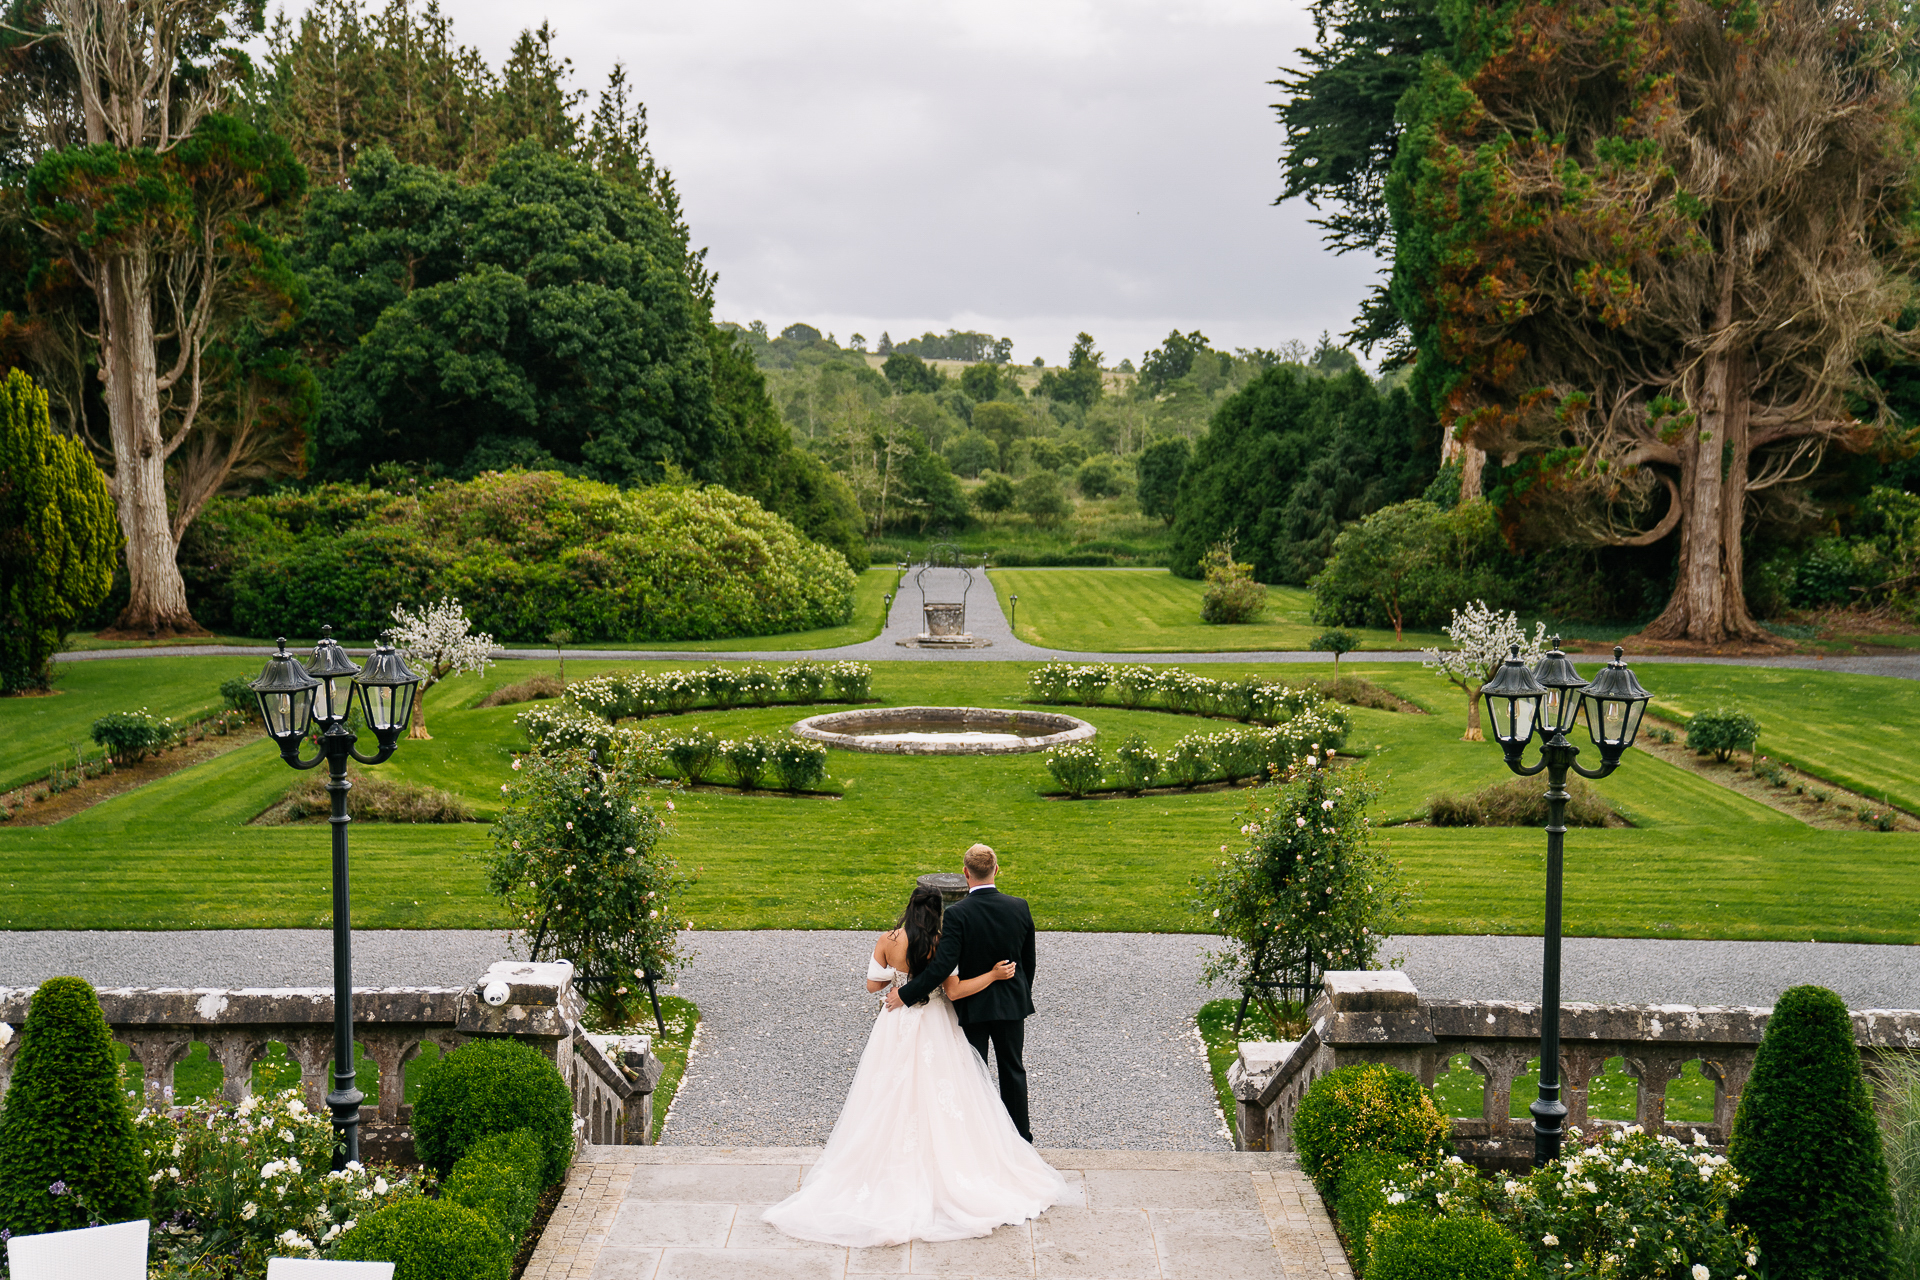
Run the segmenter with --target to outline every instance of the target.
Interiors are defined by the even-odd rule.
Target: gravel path
[[[1034,1139],[1039,1147],[1172,1150],[1228,1149],[1191,1015],[1206,996],[1197,985],[1203,939],[1195,936],[1047,933],[1038,942],[1034,1016],[1028,1020],[1026,1046]],[[662,1144],[712,1146],[810,1146],[825,1143],[850,1084],[878,1006],[862,985],[872,932],[767,932],[706,933],[694,939],[701,955],[682,978],[677,991],[700,1005],[703,1021],[696,1057],[663,1130]]]
[[[873,640],[837,648],[807,651],[746,651],[719,653],[698,651],[623,649],[568,650],[569,656],[584,659],[709,662],[719,660],[791,661],[806,657],[822,660],[1003,662],[1060,659],[1078,662],[1145,662],[1182,665],[1230,663],[1300,664],[1330,662],[1332,654],[1303,651],[1251,651],[1224,653],[1097,653],[1046,649],[1016,639],[987,575],[975,570],[973,586],[965,597],[969,631],[993,643],[988,648],[946,651],[900,646],[897,641],[922,632],[921,595],[910,573],[894,601],[883,633]],[[1796,668],[1920,679],[1920,653],[1838,658],[1795,656],[1772,658],[1667,657],[1648,655],[1631,658],[1635,665],[1669,662]],[[220,655],[265,657],[271,646],[157,646],[152,648],[61,653],[54,661],[67,662],[133,657]],[[1353,659],[1368,662],[1419,662],[1418,651],[1368,651]],[[551,659],[553,649],[496,649],[496,659]],[[1117,573],[1158,571],[1120,568],[1100,571]],[[942,594],[930,586],[929,599]]]

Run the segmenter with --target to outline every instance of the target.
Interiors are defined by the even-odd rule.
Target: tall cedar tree
[[[1850,1015],[1838,995],[1822,987],[1808,985],[1791,988],[1780,997],[1769,1020],[1736,1113],[1727,1155],[1745,1184],[1731,1205],[1731,1215],[1754,1230],[1766,1275],[1805,1280],[1881,1280],[1892,1275],[1894,1215],[1880,1131],[1863,1075]]]
[[[1413,384],[1457,437],[1507,461],[1490,491],[1514,534],[1608,546],[1647,545],[1679,531],[1679,571],[1669,602],[1644,637],[1705,643],[1766,638],[1744,601],[1742,535],[1763,496],[1790,495],[1831,449],[1867,446],[1887,418],[1862,363],[1872,355],[1914,351],[1920,335],[1895,328],[1912,295],[1915,134],[1907,67],[1916,45],[1899,9],[1871,4],[1835,10],[1804,0],[1649,0],[1626,4],[1530,2],[1461,12],[1451,63],[1434,58],[1400,107],[1406,130],[1387,190],[1397,238],[1391,297],[1419,352]]]
[[[1433,0],[1316,0],[1311,6],[1318,45],[1297,50],[1305,68],[1287,71],[1274,84],[1287,92],[1288,98],[1274,107],[1287,134],[1282,159],[1285,186],[1276,203],[1299,196],[1326,213],[1313,220],[1339,254],[1360,250],[1391,258],[1395,234],[1383,195],[1403,127],[1396,110],[1403,96],[1419,79],[1422,60],[1451,46]],[[1365,346],[1404,338],[1404,329],[1382,286],[1373,291],[1349,337]]]
[[[53,433],[49,420],[47,394],[16,368],[0,384],[0,633],[0,693],[47,687],[49,664],[68,627],[99,605],[111,588],[117,551],[121,544],[106,481],[80,441]]]
[[[149,1206],[148,1172],[125,1100],[119,1095],[115,1046],[92,987],[81,978],[57,977],[40,984],[32,999],[13,1066],[10,1086],[0,1106],[0,1227],[20,1236],[89,1226],[89,1217],[108,1223],[144,1218]],[[55,1183],[63,1183],[66,1194],[50,1194]]]

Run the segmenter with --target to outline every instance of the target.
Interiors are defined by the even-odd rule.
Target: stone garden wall
[[[362,1107],[363,1143],[391,1159],[410,1143],[402,1084],[406,1064],[430,1043],[445,1053],[478,1036],[510,1036],[532,1044],[557,1065],[573,1094],[581,1141],[596,1144],[646,1144],[652,1129],[652,1096],[663,1068],[644,1037],[597,1036],[581,1029],[582,999],[574,989],[571,964],[501,961],[470,986],[375,988],[355,991],[355,1037],[379,1071],[378,1109]],[[252,1093],[252,1070],[276,1041],[298,1067],[307,1106],[322,1112],[333,1051],[333,996],[330,988],[246,989],[108,988],[97,993],[110,1030],[140,1066],[149,1103],[166,1106],[173,1098],[175,1069],[198,1041],[224,1070],[223,1098],[238,1103]],[[24,1022],[34,993],[31,988],[0,988],[0,1021],[17,1031]],[[21,1038],[14,1033],[0,1047],[0,1098],[5,1092]],[[483,993],[496,982],[506,986],[505,1002],[490,1005]]]
[[[1290,1150],[1289,1129],[1294,1114],[1311,1081],[1339,1067],[1362,1062],[1386,1063],[1418,1076],[1429,1088],[1454,1055],[1466,1054],[1483,1083],[1482,1117],[1453,1119],[1453,1137],[1460,1156],[1486,1168],[1527,1168],[1533,1142],[1531,1118],[1508,1119],[1514,1082],[1539,1052],[1541,1006],[1532,1003],[1424,999],[1403,974],[1390,971],[1328,972],[1320,995],[1307,1011],[1308,1030],[1300,1041],[1243,1043],[1228,1076],[1236,1101],[1236,1145],[1243,1150]],[[1587,1129],[1612,1122],[1592,1120],[1588,1112],[1589,1086],[1610,1058],[1621,1057],[1637,1085],[1636,1122],[1651,1132],[1667,1132],[1687,1142],[1697,1130],[1723,1148],[1770,1011],[1756,1008],[1566,1004],[1561,1013],[1562,1096],[1569,1126]],[[1864,1052],[1889,1049],[1920,1053],[1920,1010],[1866,1010],[1853,1013],[1856,1039]],[[1715,1087],[1714,1119],[1708,1123],[1668,1123],[1665,1092],[1686,1063],[1697,1060]]]

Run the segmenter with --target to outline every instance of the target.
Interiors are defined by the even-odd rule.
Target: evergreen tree
[[[145,1218],[149,1203],[148,1173],[125,1100],[119,1094],[114,1043],[91,985],[76,977],[57,977],[42,983],[33,996],[14,1063],[10,1086],[0,1106],[0,1228],[19,1235],[83,1228],[92,1220],[109,1223]]]
[[[0,384],[0,632],[0,693],[47,687],[51,656],[59,650],[65,630],[104,600],[112,584],[116,553],[122,543],[106,481],[81,441],[52,432],[46,394],[23,372],[14,368]]]
[[[1893,1206],[1879,1128],[1863,1076],[1850,1015],[1837,994],[1811,985],[1791,988],[1780,997],[1768,1022],[1735,1117],[1727,1154],[1745,1183],[1731,1206],[1733,1217],[1751,1227],[1761,1246],[1761,1263],[1767,1275],[1804,1280],[1884,1280],[1892,1274],[1894,1230]]]
[[[1199,563],[1209,547],[1238,530],[1237,551],[1252,563],[1259,581],[1304,584],[1324,564],[1340,527],[1389,505],[1420,495],[1432,478],[1439,448],[1432,421],[1401,388],[1382,395],[1360,370],[1324,379],[1299,368],[1281,366],[1264,372],[1222,404],[1185,469],[1178,500],[1171,567],[1182,576],[1199,576]]]

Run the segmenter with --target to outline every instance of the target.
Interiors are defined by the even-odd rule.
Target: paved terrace
[[[1344,1280],[1352,1275],[1326,1212],[1291,1156],[1256,1153],[1189,1153],[1041,1150],[1069,1181],[1069,1199],[1029,1223],[1004,1227],[981,1239],[854,1249],[794,1240],[760,1221],[764,1208],[796,1190],[819,1148],[702,1149],[593,1147],[576,1166],[525,1274],[526,1280],[829,1280],[881,1275],[1088,1280]]]

